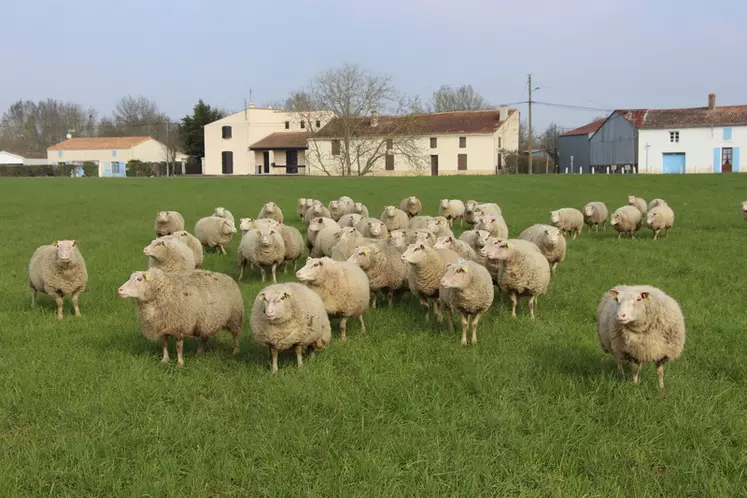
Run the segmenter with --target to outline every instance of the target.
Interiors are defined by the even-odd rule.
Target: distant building
[[[564,174],[566,170],[570,173],[590,173],[590,138],[602,125],[607,119],[603,118],[562,134],[559,136],[559,172]]]
[[[14,151],[1,150],[0,153],[0,165],[24,165],[28,166],[33,165],[45,165],[48,163],[46,154],[34,152],[21,153]]]

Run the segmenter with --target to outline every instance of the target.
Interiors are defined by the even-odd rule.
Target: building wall
[[[286,175],[286,150],[269,150],[269,161],[271,165],[274,162],[277,166],[270,166],[268,175]],[[264,175],[264,151],[260,150],[254,150],[249,153],[253,157],[254,171],[250,174],[255,174]],[[299,167],[298,174],[293,176],[306,175],[306,150],[297,150]],[[256,171],[259,166],[259,173]]]
[[[585,133],[580,135],[563,136],[559,138],[559,168],[560,173],[564,173],[567,167],[569,172],[577,173],[581,171],[588,174],[590,171],[590,149],[589,134]]]
[[[22,165],[24,162],[24,157],[4,151],[0,151],[0,164],[7,165]]]
[[[150,139],[129,149],[101,149],[79,150],[48,150],[46,163],[54,165],[60,163],[95,162],[99,164],[99,176],[125,176],[125,164],[131,160],[139,160],[145,162],[162,162],[166,160],[166,154],[164,144],[154,139]],[[119,174],[115,170],[112,163],[119,163]],[[183,154],[177,154],[177,160],[181,160]]]
[[[704,128],[677,128],[657,130],[644,129],[639,131],[639,146],[638,155],[639,173],[650,173],[655,174],[662,173],[663,153],[685,153],[685,173],[709,173],[721,171],[721,150],[724,146],[733,148],[734,162],[733,171],[747,172],[747,166],[744,162],[743,151],[747,151],[747,126],[731,127],[731,139],[725,139],[724,127]],[[670,140],[670,131],[679,131],[679,142],[673,144]],[[718,157],[718,163],[714,165],[714,159]],[[714,149],[718,149],[717,156],[714,155]]]
[[[595,166],[600,166],[634,164],[637,159],[636,148],[637,130],[628,120],[618,113],[614,113],[592,137],[590,141],[590,165]]]

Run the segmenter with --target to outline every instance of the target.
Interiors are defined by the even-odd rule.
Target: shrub
[[[0,165],[0,177],[49,177],[54,176],[58,177],[67,176],[69,177],[76,165],[17,165]]]

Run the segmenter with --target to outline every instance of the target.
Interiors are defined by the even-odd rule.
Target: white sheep
[[[419,215],[422,210],[422,204],[420,200],[415,196],[410,196],[400,201],[399,209],[405,212],[409,218],[411,218]]]
[[[593,201],[586,204],[583,209],[583,218],[588,227],[590,233],[593,224],[597,233],[601,223],[603,231],[605,230],[607,221],[609,214],[607,206],[603,202],[597,201]]]
[[[340,317],[340,333],[342,342],[347,339],[346,333],[347,321],[348,317],[358,317],[362,332],[366,330],[362,314],[368,309],[370,295],[368,278],[360,267],[350,262],[335,261],[327,257],[320,258],[309,258],[305,266],[297,271],[296,278],[320,295],[328,315]]]
[[[315,352],[326,348],[331,341],[331,325],[321,297],[314,291],[299,283],[283,283],[268,285],[259,292],[253,303],[250,320],[253,340],[270,348],[272,360],[272,373],[278,373],[278,353],[293,348],[296,354],[298,369],[303,366],[303,349],[310,349],[312,358]]]
[[[173,233],[171,236],[178,239],[192,250],[195,261],[195,267],[199,268],[202,264],[204,260],[204,252],[203,247],[199,240],[193,235],[185,230],[181,230]]]
[[[81,316],[79,305],[79,295],[87,289],[88,276],[85,261],[80,252],[76,240],[58,240],[49,245],[40,246],[33,253],[29,263],[28,272],[28,284],[32,291],[31,306],[35,307],[39,291],[55,298],[57,306],[57,320],[63,320],[63,297],[70,294],[76,318]]]
[[[504,218],[500,215],[489,215],[485,216],[475,217],[475,229],[487,231],[492,237],[507,239],[509,236],[509,230]]]
[[[297,203],[297,213],[300,219],[303,219],[305,212],[308,208],[309,207],[307,204],[308,199],[306,198],[298,198]]]
[[[747,201],[743,201],[742,204],[742,211],[743,217],[746,221],[747,219]]]
[[[641,367],[645,363],[655,363],[659,389],[664,389],[663,372],[663,365],[678,358],[683,352],[686,334],[684,317],[678,302],[658,288],[646,285],[631,286],[618,285],[604,294],[596,312],[597,332],[603,352],[613,354],[617,361],[618,370],[623,373],[622,361],[630,362],[634,383],[638,384]]]
[[[310,251],[314,248],[317,236],[320,231],[325,227],[340,227],[333,219],[326,217],[318,217],[312,219],[309,224],[309,228],[307,228],[307,247]],[[314,224],[314,230],[311,230],[311,225]]]
[[[565,260],[566,256],[566,242],[564,237],[559,229],[550,225],[540,224],[534,224],[520,233],[519,239],[532,242],[538,247],[549,263],[553,274],[556,272],[557,265]]]
[[[437,239],[433,245],[434,249],[448,249],[452,250],[460,255],[460,257],[467,260],[478,261],[478,257],[475,251],[468,243],[453,236],[444,236]]]
[[[428,225],[435,219],[434,217],[421,215],[418,215],[411,218],[407,227],[414,230],[423,229],[428,229]]]
[[[263,283],[266,278],[265,267],[271,267],[273,282],[277,284],[276,272],[277,266],[283,262],[285,258],[285,243],[279,229],[263,227],[246,233],[242,238],[237,251],[237,258],[240,269],[239,280],[243,279],[244,270],[247,263],[251,263],[252,267],[256,266],[260,268],[262,281]]]
[[[366,205],[360,202],[356,202],[353,206],[353,209],[351,214],[357,214],[361,215],[362,218],[368,218],[369,216],[369,211]]]
[[[479,203],[473,206],[472,215],[473,224],[480,216],[502,216],[502,211],[500,207],[495,203]]]
[[[409,267],[401,260],[401,252],[395,247],[376,244],[365,244],[357,247],[347,261],[358,265],[366,274],[369,280],[369,289],[371,293],[371,306],[375,308],[377,304],[377,293],[380,292],[387,296],[389,308],[392,307],[394,294],[403,292],[409,289],[408,284],[408,277]]]
[[[655,207],[663,205],[668,205],[668,204],[664,199],[656,198],[649,202],[648,205],[647,211],[651,210]]]
[[[338,200],[332,200],[329,204],[327,208],[330,214],[330,218],[338,222],[342,216],[348,214],[350,207],[345,203]]]
[[[449,312],[448,324],[450,332],[454,333],[453,320],[453,313],[459,313],[462,325],[461,345],[467,345],[467,332],[470,327],[470,319],[472,332],[471,339],[472,344],[477,344],[477,326],[480,319],[492,304],[494,297],[494,289],[491,277],[487,269],[478,263],[464,259],[460,259],[448,266],[440,281],[439,299],[441,306]]]
[[[491,235],[489,231],[483,230],[472,229],[464,232],[460,235],[459,239],[467,243],[471,246],[477,255],[480,251],[484,246]]]
[[[341,228],[348,227],[355,227],[355,225],[363,219],[362,215],[354,213],[349,213],[344,215],[338,220],[338,224]]]
[[[635,234],[641,227],[643,218],[640,210],[636,207],[630,205],[626,205],[619,208],[611,214],[611,225],[618,233],[618,239],[620,239],[623,233],[629,233],[631,238],[635,238]]]
[[[584,217],[582,212],[574,208],[566,207],[551,212],[550,220],[550,224],[556,227],[562,231],[564,235],[569,233],[573,234],[573,240],[582,232],[584,221]]]
[[[259,219],[272,219],[276,221],[281,224],[284,222],[284,218],[283,213],[279,206],[273,202],[267,202],[262,208],[259,213],[257,217]]]
[[[647,211],[647,204],[645,199],[632,195],[628,195],[628,205],[634,206],[640,211],[642,215],[645,215]]]
[[[388,234],[388,230],[385,224],[380,220],[373,218],[364,218],[356,224],[355,228],[365,237],[380,239],[386,238]]]
[[[166,235],[170,235],[177,231],[184,230],[185,226],[183,217],[178,211],[158,211],[154,224],[154,229],[156,233],[156,237]]]
[[[267,219],[241,218],[240,221],[239,230],[243,236],[247,232],[262,227],[266,227],[270,228],[275,227],[279,227],[281,223],[279,223],[273,219]]]
[[[359,245],[364,244],[366,240],[358,230],[353,227],[344,227],[336,235],[337,241],[331,250],[330,255],[331,258],[337,261],[347,261]]]
[[[654,233],[654,240],[658,240],[661,231],[664,230],[667,237],[669,230],[673,225],[675,216],[673,211],[670,206],[665,204],[661,206],[661,204],[649,210],[646,214],[646,224]]]
[[[450,221],[443,216],[439,216],[434,218],[428,223],[427,230],[433,233],[437,237],[454,236],[454,235],[450,227]]]
[[[337,223],[327,218],[316,218],[310,223],[308,231],[309,239],[313,234],[317,234],[313,238],[313,246],[310,252],[310,256],[315,258],[323,256],[329,256],[333,247],[338,241],[337,235],[342,230]]]
[[[381,221],[386,225],[388,231],[399,229],[404,229],[409,227],[409,218],[406,212],[392,205],[390,205],[385,207],[380,217]]]
[[[425,311],[425,321],[430,322],[430,301],[433,301],[434,312],[439,323],[444,320],[438,299],[441,279],[448,265],[460,259],[459,255],[455,252],[447,249],[435,249],[423,243],[416,243],[409,246],[401,256],[402,261],[408,264],[408,285],[412,293],[418,298]]]
[[[233,214],[228,210],[223,207],[215,207],[214,212],[213,211],[212,216],[228,219],[235,225],[235,220]]]
[[[320,217],[331,218],[329,211],[321,202],[317,200],[313,200],[312,205],[308,207],[308,208],[304,214],[304,222],[308,225],[312,219]]]
[[[436,242],[438,238],[434,233],[428,230],[415,230],[413,236],[412,240],[408,241],[408,245],[415,243],[425,243],[430,246],[433,246]]]
[[[210,216],[200,219],[195,226],[194,233],[203,246],[212,247],[216,247],[223,255],[227,254],[224,246],[232,240],[233,235],[238,231],[230,220],[223,218]]]
[[[404,229],[394,230],[389,233],[389,236],[393,245],[397,247],[405,247],[411,243],[410,241],[415,239],[415,231],[408,228],[409,229]]]
[[[169,273],[190,271],[195,269],[196,265],[193,251],[184,243],[180,239],[173,236],[164,236],[154,240],[147,246],[143,249],[143,253],[148,259],[148,268],[158,268],[165,272]]]
[[[299,230],[292,226],[281,224],[279,227],[285,248],[284,263],[284,274],[287,273],[289,263],[292,261],[294,265],[294,272],[297,268],[297,261],[305,255],[305,246],[303,238]]]
[[[461,200],[453,199],[442,199],[439,206],[439,214],[447,219],[450,227],[455,219],[459,219],[461,227],[465,210],[465,205]]]

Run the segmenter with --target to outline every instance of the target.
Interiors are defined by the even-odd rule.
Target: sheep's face
[[[331,211],[339,211],[341,208],[340,201],[336,200],[334,200],[330,202],[328,208]]]
[[[230,235],[234,233],[237,231],[233,223],[228,219],[224,219],[221,224],[221,233],[225,235]]]
[[[408,199],[407,204],[410,206],[416,206],[418,201],[417,197],[413,196],[410,196]]]
[[[318,202],[320,202],[314,199],[308,198],[307,200],[306,198],[305,208],[307,208],[307,209],[312,207]]]
[[[214,211],[214,216],[221,217],[226,217],[225,207],[216,207]]]
[[[356,228],[352,227],[344,227],[340,233],[339,231],[339,236],[340,240],[345,240],[356,239],[360,237],[360,232]]]
[[[369,235],[373,238],[382,238],[387,235],[387,230],[385,225],[380,221],[376,220],[372,220],[368,222],[368,227]]]
[[[364,212],[364,206],[361,202],[358,202],[354,203],[354,209],[353,207],[354,213],[361,214]]]
[[[74,248],[77,244],[77,240],[59,240],[52,243],[52,245],[57,249],[57,261],[61,263],[70,263],[73,257]]]
[[[322,257],[324,258],[308,258],[305,266],[300,269],[296,272],[296,276],[299,281],[313,283],[322,279],[325,271],[324,265],[329,264],[330,258]]]
[[[150,301],[153,297],[153,291],[156,289],[155,282],[157,274],[152,271],[140,271],[132,273],[130,277],[118,290],[119,297],[124,298],[132,298],[141,301]]]
[[[406,245],[407,237],[407,233],[403,230],[400,229],[389,232],[395,246],[399,247],[403,247]]]
[[[639,321],[645,320],[646,314],[646,303],[651,301],[649,292],[636,292],[631,289],[612,289],[608,292],[617,305],[616,316],[617,322],[623,325],[627,325]]]
[[[287,292],[275,289],[268,289],[261,292],[256,298],[261,304],[261,308],[265,318],[268,322],[277,323],[281,323],[288,320],[291,316],[289,305],[292,296]]]
[[[612,226],[614,226],[618,225],[621,221],[621,216],[619,213],[615,212],[611,215],[610,222]]]
[[[440,286],[444,288],[465,288],[469,284],[471,276],[467,261],[461,259],[456,262],[448,266],[443,276],[440,281]]]
[[[427,230],[415,230],[415,236],[414,243],[422,243],[428,245],[432,245],[435,243],[436,239],[435,235],[431,231]]]
[[[629,195],[628,198],[628,203],[629,205],[633,205],[635,201],[636,197],[633,195]]]
[[[512,252],[512,247],[507,240],[498,238],[491,237],[483,248],[481,249],[480,254],[485,257],[491,260],[507,260],[510,256]]]
[[[475,240],[475,244],[476,246],[481,248],[485,246],[490,236],[490,232],[485,230],[476,230],[477,236]]]
[[[452,249],[454,242],[454,238],[450,236],[446,236],[442,237],[439,237],[436,241],[434,245],[433,244],[434,249]]]
[[[445,210],[446,208],[447,210],[451,202],[447,199],[442,199],[440,203],[440,208]]]
[[[169,240],[174,240],[172,239],[159,238],[159,239],[154,240],[147,246],[143,250],[143,254],[147,257],[151,257],[157,260],[162,260],[165,256],[169,248]]]
[[[551,213],[550,220],[552,224],[558,224],[560,221],[560,212],[558,211],[552,211]]]
[[[423,261],[426,257],[426,244],[422,243],[413,243],[415,244],[410,244],[401,257],[401,260],[405,263],[413,264],[417,264]]]
[[[583,213],[588,217],[593,215],[594,210],[593,206],[589,205],[588,205],[584,207],[584,209]]]
[[[556,246],[561,236],[560,230],[554,227],[545,229],[545,238],[550,245],[552,246]]]
[[[747,212],[747,201],[743,201],[742,204],[742,210],[743,212]]]
[[[308,230],[311,232],[317,232],[321,231],[324,226],[324,218],[322,217],[317,217],[312,220],[309,226]]]
[[[473,200],[468,200],[466,204],[465,205],[465,212],[468,214],[472,214],[477,204],[477,201]]]
[[[262,227],[256,231],[259,238],[260,245],[263,247],[268,248],[272,246],[276,243],[277,232],[274,227]]]
[[[253,228],[254,228],[255,224],[254,220],[251,218],[241,218],[240,221],[240,229],[244,234]]]
[[[657,211],[652,210],[647,213],[646,220],[646,224],[650,227],[653,223],[655,219],[655,214],[656,216]]]
[[[277,207],[277,205],[273,202],[269,202],[264,205],[263,211],[266,213],[274,213]]]
[[[389,205],[390,206],[386,206],[384,210],[386,218],[387,217],[394,217],[395,213],[395,206]]]
[[[373,255],[379,250],[377,247],[364,245],[357,248],[355,252],[351,256],[348,261],[356,264],[366,271],[372,266],[373,259]]]
[[[158,223],[164,223],[164,224],[168,222],[170,218],[170,212],[168,211],[160,211],[157,213],[157,217],[156,219]]]

